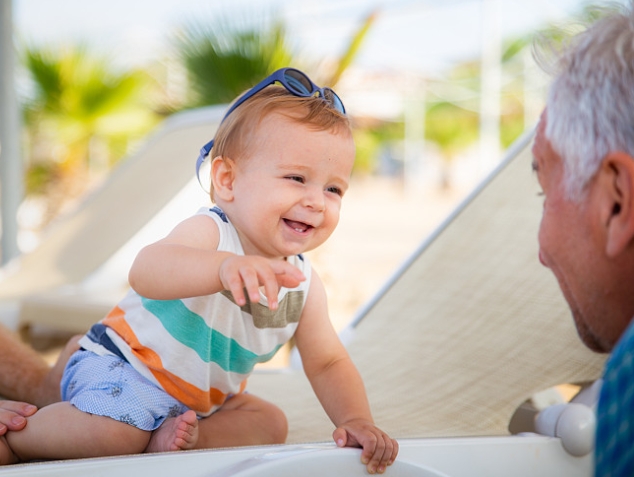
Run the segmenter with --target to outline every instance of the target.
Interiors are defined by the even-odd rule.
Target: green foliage
[[[346,50],[338,62],[337,69],[326,84],[331,87],[335,87],[337,83],[346,69],[352,64],[358,53],[367,35],[375,21],[378,15],[378,10],[374,10],[368,15],[361,24],[359,28],[354,34]]]
[[[477,113],[462,108],[449,102],[440,102],[428,108],[425,131],[426,139],[431,141],[437,144],[448,159],[452,157],[455,153],[476,141],[478,137],[478,130],[479,118]]]
[[[355,172],[372,173],[376,162],[376,154],[381,145],[381,141],[378,138],[373,129],[365,128],[355,128],[353,133],[356,149],[355,161],[354,168]]]
[[[426,117],[426,139],[436,144],[446,159],[450,160],[458,152],[474,144],[479,137],[480,80],[480,63],[476,61],[468,61],[457,65],[448,72],[443,80],[431,82],[431,92]],[[524,107],[523,100],[524,78],[524,61],[523,56],[531,45],[531,37],[523,36],[505,40],[502,50],[502,68],[503,82],[501,94],[500,141],[501,148],[508,148],[524,131]],[[441,93],[433,94],[434,90]]]
[[[44,192],[51,183],[68,181],[71,175],[87,169],[94,155],[98,153],[100,168],[114,163],[126,153],[130,143],[144,136],[156,123],[158,119],[145,99],[149,90],[153,85],[148,75],[139,71],[117,71],[109,58],[99,56],[91,52],[84,46],[69,48],[42,48],[26,45],[21,51],[21,58],[30,82],[30,92],[24,101],[23,110],[29,156],[29,163],[26,180],[27,193]]]
[[[353,131],[356,148],[356,155],[354,168],[355,172],[367,174],[375,172],[378,160],[378,155],[383,147],[388,144],[402,141],[404,131],[403,122],[377,122],[355,127]]]
[[[45,193],[51,181],[58,179],[58,175],[60,170],[54,162],[39,162],[31,165],[28,169],[25,178],[25,189],[28,195],[29,194],[41,195]]]
[[[176,45],[179,56],[187,70],[191,94],[186,103],[186,107],[196,107],[208,105],[229,103],[244,91],[277,69],[293,63],[293,55],[289,47],[284,24],[276,19],[269,23],[250,21],[234,16],[217,17],[209,21],[200,21],[189,23],[176,39]]]
[[[90,129],[99,130],[99,121],[112,115],[120,114],[130,109],[133,103],[141,106],[140,96],[149,79],[143,73],[135,71],[119,73],[112,70],[110,59],[101,58],[87,52],[85,46],[74,49],[50,50],[27,47],[24,51],[23,60],[33,84],[33,96],[27,100],[25,107],[26,119],[29,126],[35,119],[48,119],[53,118],[65,124],[82,123],[89,125],[81,128],[85,132]]]
[[[503,149],[510,147],[521,135],[527,126],[524,122],[524,105],[521,99],[514,96],[507,96],[503,102],[503,107],[500,120],[500,143]]]
[[[502,63],[505,64],[517,57],[521,53],[530,45],[531,41],[530,37],[524,36],[512,39],[506,41],[503,47],[502,59]]]

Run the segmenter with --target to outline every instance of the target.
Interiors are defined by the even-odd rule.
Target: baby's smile
[[[295,221],[288,219],[284,219],[284,222],[291,228],[297,232],[302,233],[304,233],[313,228],[314,227],[310,225],[302,222]]]

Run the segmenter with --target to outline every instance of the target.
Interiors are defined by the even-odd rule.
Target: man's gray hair
[[[564,186],[569,199],[580,200],[583,196],[585,187],[597,171],[604,157],[611,151],[623,151],[634,157],[634,9],[632,5],[612,4],[599,14],[600,18],[584,31],[573,37],[553,65],[556,71],[547,100],[546,135],[554,150],[564,161]]]

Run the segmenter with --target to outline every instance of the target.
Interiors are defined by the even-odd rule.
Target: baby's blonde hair
[[[269,115],[275,113],[280,114],[299,124],[305,125],[317,131],[331,131],[337,134],[343,134],[352,135],[350,122],[347,116],[333,108],[331,104],[322,98],[314,96],[308,97],[295,96],[280,86],[269,86],[255,95],[237,108],[221,123],[216,134],[213,147],[210,153],[210,158],[223,157],[236,161],[248,154],[256,132],[261,122]],[[210,187],[210,196],[214,201],[213,183]]]

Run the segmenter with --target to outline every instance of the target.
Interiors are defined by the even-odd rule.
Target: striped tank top
[[[243,392],[247,379],[256,364],[270,360],[282,345],[292,337],[297,327],[305,302],[310,283],[310,263],[301,255],[286,258],[288,262],[300,269],[306,278],[296,289],[281,288],[278,295],[278,309],[273,311],[268,308],[266,299],[262,294],[259,303],[250,302],[239,308],[229,291],[224,291],[210,295],[176,300],[153,300],[142,297],[132,289],[108,315],[91,329],[80,341],[81,346],[98,354],[115,354],[125,359],[140,373],[201,416],[208,416],[221,406],[229,395]],[[220,208],[202,208],[198,213],[212,217],[221,232],[218,250],[244,255],[236,230]]]

